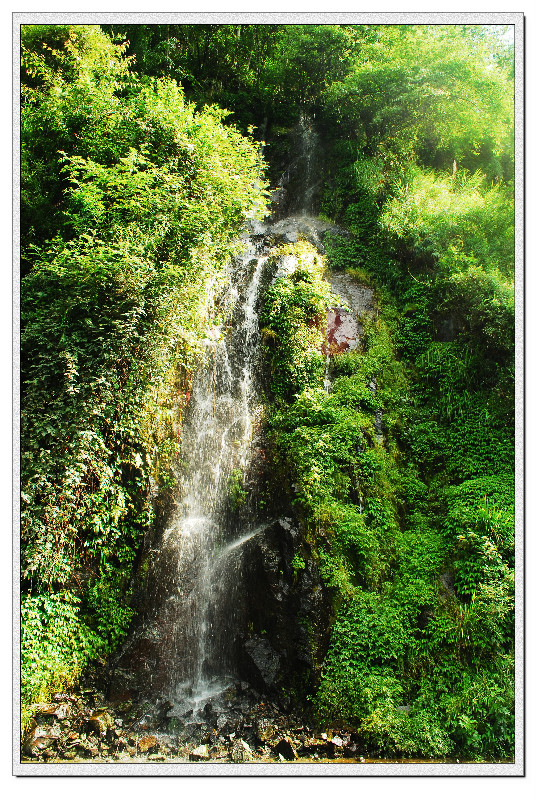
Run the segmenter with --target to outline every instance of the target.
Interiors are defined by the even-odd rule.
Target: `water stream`
[[[302,113],[299,119],[299,133],[302,153],[305,163],[304,186],[303,195],[299,200],[299,209],[304,213],[312,213],[314,208],[315,192],[317,188],[315,181],[317,174],[317,163],[319,148],[319,136],[310,117]]]
[[[185,461],[176,510],[164,535],[164,547],[176,553],[173,597],[174,619],[169,636],[173,656],[168,660],[169,672],[164,681],[171,696],[189,699],[194,709],[206,698],[224,689],[233,674],[232,644],[238,624],[241,558],[241,546],[262,530],[262,525],[252,530],[229,529],[227,509],[229,502],[231,480],[240,481],[247,471],[259,402],[257,381],[260,353],[260,339],[257,310],[260,284],[266,258],[249,238],[246,250],[234,265],[232,285],[237,296],[233,314],[233,324],[225,336],[218,328],[207,334],[205,364],[196,375],[182,436],[182,450]]]
[[[181,448],[182,466],[175,508],[155,552],[155,565],[151,577],[160,599],[138,639],[152,691],[171,699],[179,715],[189,708],[195,713],[210,699],[216,698],[236,677],[236,645],[247,599],[242,588],[242,560],[251,539],[262,536],[269,523],[260,524],[254,517],[229,513],[231,488],[247,474],[260,411],[259,382],[261,363],[260,333],[258,321],[261,285],[272,245],[267,234],[273,232],[295,242],[304,224],[313,239],[323,227],[311,214],[312,193],[305,191],[294,215],[271,226],[261,223],[251,223],[243,254],[235,259],[231,269],[230,294],[235,299],[230,325],[208,329],[205,340],[205,358],[195,377],[182,431]],[[312,192],[317,137],[310,122],[303,117],[300,122],[303,180]]]

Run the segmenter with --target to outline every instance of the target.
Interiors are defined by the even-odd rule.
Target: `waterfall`
[[[305,213],[313,213],[315,194],[317,186],[313,179],[316,177],[318,156],[319,138],[311,119],[302,113],[299,120],[299,129],[303,152],[303,158],[305,162],[305,167],[303,179],[304,185],[303,196],[301,202],[301,210]]]
[[[256,416],[259,405],[257,380],[260,352],[260,339],[257,310],[260,282],[266,260],[250,238],[246,251],[234,264],[232,282],[237,298],[233,313],[233,324],[226,336],[218,327],[208,331],[205,343],[205,366],[196,374],[182,436],[182,449],[185,463],[179,489],[177,506],[163,538],[162,550],[167,551],[165,579],[174,590],[168,595],[164,616],[174,615],[166,627],[167,669],[162,682],[169,695],[178,698],[189,698],[193,707],[224,688],[233,672],[231,643],[236,632],[239,598],[241,546],[262,530],[229,530],[226,520],[231,476],[245,474],[249,463]]]
[[[129,639],[118,661],[118,667],[144,676],[146,694],[171,700],[176,716],[196,712],[219,695],[237,678],[236,645],[243,634],[248,604],[242,584],[242,564],[250,541],[261,535],[272,522],[263,524],[250,513],[230,513],[232,483],[247,475],[251,462],[257,421],[261,411],[259,379],[261,368],[261,339],[258,322],[261,285],[274,240],[292,242],[302,235],[318,245],[326,224],[306,215],[311,206],[314,190],[317,137],[309,119],[301,117],[299,128],[302,143],[301,168],[304,187],[299,214],[270,225],[250,220],[243,253],[231,264],[229,296],[234,299],[231,319],[206,331],[203,362],[196,373],[182,431],[180,477],[174,506],[160,540],[152,545],[152,565],[148,577],[150,606],[137,630]],[[330,383],[326,356],[326,388]]]
[[[330,350],[329,331],[329,327],[330,326],[326,325],[324,346],[325,350],[324,382],[323,387],[325,392],[329,393],[331,387],[330,372]]]
[[[286,210],[286,215],[314,215],[317,210],[318,189],[320,185],[323,168],[319,135],[310,116],[302,112],[292,134],[292,160],[281,177],[280,184],[288,195]]]

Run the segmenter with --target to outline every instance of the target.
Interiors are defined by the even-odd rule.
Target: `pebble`
[[[158,745],[158,741],[154,735],[148,735],[142,737],[138,742],[138,750],[142,753],[154,748]]]
[[[329,730],[319,733],[291,715],[282,713],[273,703],[252,701],[246,697],[247,689],[238,685],[229,694],[222,712],[208,704],[204,709],[210,721],[201,723],[192,715],[176,719],[182,723],[179,727],[157,730],[154,715],[145,707],[137,713],[134,703],[105,706],[103,698],[91,690],[75,695],[56,695],[55,702],[35,707],[34,716],[25,739],[23,753],[25,760],[61,762],[96,759],[110,762],[137,759],[160,763],[178,758],[193,761],[269,762],[288,763],[299,759],[303,761],[336,760],[344,755],[362,763],[366,758],[356,756],[357,745],[348,731]]]
[[[209,758],[209,754],[207,746],[203,744],[193,750],[189,755],[189,760],[193,761],[208,760]]]

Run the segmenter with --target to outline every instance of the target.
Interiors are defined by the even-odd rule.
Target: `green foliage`
[[[486,187],[478,174],[463,181],[417,170],[410,182],[397,187],[393,196],[384,206],[380,220],[381,229],[388,234],[392,243],[407,262],[405,304],[400,343],[409,358],[420,358],[420,365],[428,370],[432,362],[436,361],[441,347],[431,341],[434,337],[434,326],[439,331],[446,321],[451,327],[449,338],[459,337],[460,342],[449,345],[457,363],[473,359],[465,367],[466,377],[472,375],[473,380],[489,382],[490,369],[496,372],[496,364],[512,365],[514,350],[514,307],[513,260],[514,256],[513,207],[510,192],[499,186]],[[452,383],[458,392],[459,376]],[[444,345],[443,352],[448,354],[449,346]]]
[[[69,687],[78,676],[90,659],[96,656],[102,645],[98,635],[80,620],[80,598],[67,592],[21,597],[21,698],[24,705],[46,699],[48,691]]]
[[[354,57],[359,52],[364,32],[362,26],[322,25],[287,25],[279,27],[270,56],[266,63],[263,77],[272,91],[273,100],[285,104],[287,111],[315,105],[323,90],[332,82],[345,76],[350,68]]]
[[[90,623],[92,630],[96,631],[105,643],[105,653],[112,653],[124,638],[128,630],[129,623],[134,615],[134,610],[125,604],[125,593],[124,588],[121,584],[121,572],[109,569],[97,580],[89,583],[86,601],[87,606],[85,615]]]
[[[513,281],[505,281],[502,275],[496,270],[485,272],[482,267],[470,265],[467,270],[454,272],[451,277],[451,297],[449,305],[457,307],[467,320],[467,325],[471,335],[480,340],[485,350],[485,356],[490,356],[500,362],[505,361],[509,363],[513,360],[515,336],[515,298]],[[510,238],[511,232],[506,230],[505,237]]]
[[[21,79],[21,246],[24,271],[32,261],[32,247],[40,247],[44,240],[53,238],[62,227],[63,197],[67,186],[61,171],[60,150],[75,155],[89,155],[107,164],[121,155],[129,139],[123,94],[128,88],[128,62],[122,56],[124,48],[113,44],[97,26],[28,26],[21,28],[22,75]]]
[[[329,261],[330,267],[333,271],[346,271],[350,269],[358,269],[363,264],[364,256],[364,248],[357,237],[353,237],[349,240],[345,237],[334,235],[328,231],[325,236],[324,243]]]
[[[471,264],[483,266],[487,273],[497,268],[508,279],[513,273],[514,249],[513,197],[510,190],[499,184],[487,186],[481,173],[470,174],[459,170],[454,177],[432,171],[413,168],[404,180],[395,184],[393,194],[382,210],[381,224],[384,229],[407,241],[412,251],[431,254],[440,268],[450,273],[465,269]]]
[[[231,473],[228,480],[229,500],[232,511],[237,511],[247,500],[248,493],[244,486],[244,475],[242,469],[234,469]]]
[[[175,406],[183,407],[201,339],[216,295],[225,280],[227,261],[238,250],[237,237],[246,216],[262,215],[265,204],[258,147],[222,121],[226,114],[213,106],[200,112],[184,100],[183,91],[172,80],[138,81],[129,73],[124,48],[113,44],[97,26],[45,27],[37,31],[30,26],[23,34],[24,83],[21,134],[24,153],[22,175],[22,214],[24,265],[21,311],[21,392],[22,567],[24,587],[29,593],[28,635],[41,663],[24,669],[25,701],[63,682],[74,681],[89,658],[111,652],[125,634],[133,613],[125,593],[136,557],[153,514],[150,491],[172,487],[179,429]],[[36,616],[48,598],[66,598],[47,610],[58,638],[48,639]],[[71,647],[79,630],[79,645]]]
[[[498,400],[497,371],[489,350],[481,346],[482,332],[451,341],[434,341],[433,291],[412,281],[391,295],[401,311],[382,303],[377,317],[365,320],[360,351],[339,353],[330,360],[330,394],[312,382],[292,398],[280,395],[270,421],[281,474],[293,487],[296,509],[302,516],[325,585],[333,591],[335,619],[315,701],[317,712],[325,720],[344,720],[356,726],[368,751],[383,755],[492,759],[509,757],[512,739],[512,699],[503,668],[513,649],[513,527],[512,440],[507,407]],[[463,707],[461,684],[478,693],[484,664],[496,698],[490,710]],[[343,238],[327,254],[352,264],[354,243]],[[286,306],[271,306],[270,328],[278,330],[277,313],[284,313]],[[396,357],[400,345],[403,353],[417,352],[415,362],[406,365]],[[377,440],[375,423],[381,411],[383,440]],[[279,368],[293,369],[282,361]]]
[[[455,587],[461,596],[472,596],[480,590],[481,585],[496,586],[499,591],[510,584],[514,557],[514,523],[513,490],[511,476],[507,473],[503,476],[468,480],[458,486],[451,488],[448,493],[449,509],[445,519],[445,529],[454,544]]]
[[[183,85],[187,93],[201,103],[214,102],[235,112],[244,131],[249,124],[260,125],[268,114],[280,122],[294,120],[303,105],[314,106],[322,90],[334,80],[343,78],[348,71],[366,33],[365,26],[329,25],[258,25],[254,24],[204,25],[167,24],[163,25],[113,25],[104,27],[128,42],[128,53],[135,56],[137,70],[143,74],[172,77]]]
[[[295,578],[300,570],[304,570],[306,565],[302,556],[297,552],[293,557],[291,564]]]
[[[23,36],[23,64],[29,85],[25,85],[21,115],[22,165],[22,221],[32,243],[52,238],[57,232],[75,234],[87,227],[122,228],[126,220],[146,234],[148,223],[156,236],[155,255],[165,263],[173,261],[178,243],[186,250],[203,237],[214,246],[228,246],[230,227],[235,233],[259,196],[259,187],[251,177],[259,174],[260,159],[256,149],[232,127],[220,124],[225,113],[213,106],[198,116],[174,81],[163,79],[151,83],[138,81],[128,72],[129,62],[122,57],[125,47],[113,44],[97,26],[75,26],[67,29],[68,37],[56,57],[62,68],[47,67],[34,37],[25,47]],[[41,65],[42,82],[33,87],[36,59]],[[123,241],[133,236],[127,229],[122,235]],[[161,201],[165,204],[161,214],[158,210]],[[180,217],[183,227],[176,230]]]
[[[322,353],[327,305],[331,296],[326,282],[322,280],[323,266],[322,258],[311,244],[300,240],[296,245],[286,245],[274,252],[272,257],[276,263],[289,260],[296,268],[287,276],[277,278],[267,291],[261,318],[265,348],[270,355],[272,367],[271,389],[278,398],[289,398],[306,387],[320,386],[323,379],[325,358]]]
[[[514,745],[513,604],[514,597],[513,366],[514,346],[513,51],[490,26],[228,25],[109,25],[118,45],[97,26],[22,26],[21,194],[22,252],[22,430],[23,698],[29,703],[76,679],[89,660],[113,651],[125,634],[132,614],[126,589],[152,511],[148,489],[170,490],[179,446],[180,422],[203,330],[245,216],[263,213],[262,158],[246,132],[256,125],[274,161],[289,150],[282,140],[304,110],[314,115],[326,156],[322,213],[347,228],[348,236],[326,235],[324,259],[305,241],[278,249],[273,266],[290,266],[265,292],[262,326],[273,402],[268,427],[275,455],[274,479],[291,497],[325,585],[332,591],[334,624],[314,705],[322,719],[352,722],[369,752],[392,757],[511,759]],[[324,392],[326,309],[333,300],[323,276],[325,265],[374,286],[378,309],[363,325],[360,350],[329,357],[330,392]],[[230,505],[237,511],[246,499],[242,474],[234,472],[229,483]],[[306,566],[299,551],[292,562],[295,576]],[[214,103],[233,111],[237,129]]]
[[[514,711],[514,681],[513,664],[511,660],[505,660],[505,664],[497,670],[492,671],[485,669],[476,674],[465,673],[461,678],[461,685],[457,693],[445,702],[449,723],[450,735],[455,743],[459,752],[467,757],[482,759],[498,759],[511,758],[515,742]]]
[[[338,618],[333,630],[332,641],[333,654],[343,647],[350,657],[348,664],[354,668],[368,668],[395,665],[402,656],[407,644],[407,626],[400,610],[372,591],[366,593],[357,591],[354,596],[339,613]]]
[[[497,40],[483,35],[477,26],[408,25],[404,26],[373,26],[370,36],[345,79],[334,83],[326,90],[325,101],[329,114],[354,137],[367,154],[400,163],[417,155],[431,166],[440,167],[457,159],[460,165],[473,169],[482,165],[491,177],[502,176],[499,154],[507,147],[512,154],[513,87],[509,71],[493,56],[497,50]]]

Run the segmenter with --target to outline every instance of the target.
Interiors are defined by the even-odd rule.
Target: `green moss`
[[[242,469],[234,469],[228,479],[228,494],[230,506],[232,511],[237,511],[247,500],[248,493],[244,486],[244,475]]]

